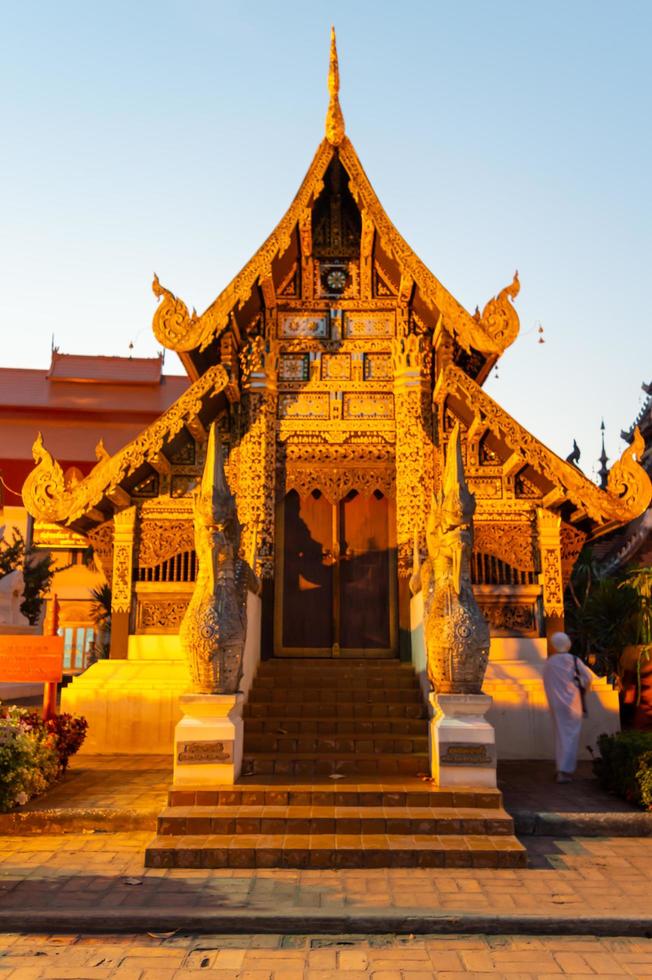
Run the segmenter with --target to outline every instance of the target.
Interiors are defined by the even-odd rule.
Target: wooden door
[[[303,497],[291,490],[280,505],[277,517],[277,565],[275,599],[275,654],[281,656],[392,657],[397,651],[396,554],[391,542],[393,511],[389,501],[379,491],[367,497],[353,491],[335,506],[319,491]]]

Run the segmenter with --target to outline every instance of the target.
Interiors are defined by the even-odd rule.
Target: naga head
[[[195,496],[194,514],[197,549],[205,552],[207,543],[212,554],[214,564],[226,556],[236,557],[239,551],[242,528],[238,519],[235,497],[230,490],[224,468],[223,452],[216,421],[210,428],[205,464],[200,484]]]

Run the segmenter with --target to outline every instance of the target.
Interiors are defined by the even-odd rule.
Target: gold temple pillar
[[[248,561],[251,555],[255,535],[257,558],[257,573],[264,579],[272,579],[274,572],[274,533],[276,469],[277,359],[275,353],[261,351],[259,362],[250,373],[244,400],[244,431],[235,452],[237,460],[236,491],[240,523],[244,524],[243,539],[243,551]]]
[[[396,427],[396,493],[397,549],[399,580],[399,640],[402,652],[410,647],[410,598],[408,582],[412,570],[414,533],[421,539],[426,523],[428,503],[433,480],[431,395],[429,383],[430,371],[430,353],[423,351],[420,338],[414,334],[394,340],[392,348]]]
[[[110,659],[123,659],[127,658],[132,589],[134,540],[136,517],[136,507],[132,506],[114,515],[113,562],[112,587]]]
[[[543,605],[547,638],[557,631],[564,631],[564,593],[561,554],[561,518],[556,514],[543,508],[537,508],[537,526],[540,561],[540,581],[543,591]]]

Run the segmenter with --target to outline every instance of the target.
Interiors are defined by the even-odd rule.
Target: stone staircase
[[[242,775],[236,786],[170,789],[168,806],[158,818],[158,834],[145,853],[147,867],[206,868],[345,868],[407,866],[434,867],[524,867],[526,853],[513,835],[513,821],[504,810],[498,790],[438,789],[429,782],[427,714],[413,668],[396,660],[275,660],[263,661],[244,709],[245,739]]]

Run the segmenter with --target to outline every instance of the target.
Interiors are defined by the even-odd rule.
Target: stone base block
[[[494,728],[483,718],[491,705],[492,699],[485,695],[430,694],[432,717],[430,723],[430,756],[432,776],[438,786],[496,787],[496,754]]]
[[[243,730],[242,711],[244,698],[242,694],[228,695],[186,694],[179,698],[179,706],[184,715],[175,728],[174,771],[174,787],[205,785],[233,784],[240,774],[243,754]]]

